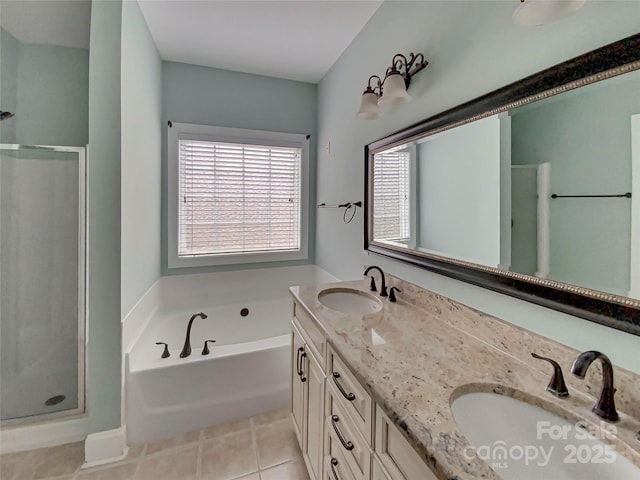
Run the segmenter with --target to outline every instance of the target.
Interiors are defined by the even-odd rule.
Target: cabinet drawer
[[[374,404],[371,397],[361,385],[332,348],[328,348],[328,362],[327,381],[335,387],[339,398],[361,434],[370,445],[372,444],[373,434],[372,421],[373,423],[373,408]]]
[[[437,480],[437,478],[395,426],[391,422],[387,416],[378,405],[376,408],[375,445],[375,451],[388,474],[390,480]]]
[[[350,469],[343,453],[342,446],[332,430],[327,430],[326,435],[325,450],[326,452],[324,470],[325,480],[363,480],[356,477]]]
[[[294,301],[294,315],[295,319],[299,324],[301,328],[299,328],[303,335],[306,342],[311,348],[313,353],[316,357],[324,371],[325,367],[325,339],[321,330],[301,305]]]
[[[354,475],[358,479],[369,479],[371,467],[371,451],[369,445],[359,432],[353,421],[347,413],[342,404],[336,397],[341,394],[329,383],[327,390],[327,402],[325,425],[325,429],[331,437],[329,441],[335,441],[337,446],[341,449],[346,461]]]

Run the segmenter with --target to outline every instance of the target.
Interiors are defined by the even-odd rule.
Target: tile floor
[[[288,409],[282,409],[188,433],[143,445],[130,447],[127,458],[119,462],[90,469],[80,470],[84,455],[84,446],[83,442],[23,452],[0,455],[0,480],[309,480],[297,442]]]

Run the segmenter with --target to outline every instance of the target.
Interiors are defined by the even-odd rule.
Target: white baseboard
[[[109,463],[116,462],[125,458],[127,454],[128,448],[126,444],[126,426],[107,431],[99,432],[88,435],[85,442],[85,461],[81,468],[85,469]]]
[[[0,454],[9,453],[41,448],[50,447],[85,440],[89,426],[87,416],[82,416],[74,419],[62,419],[36,423],[29,425],[19,425],[7,427],[3,427],[0,431]]]

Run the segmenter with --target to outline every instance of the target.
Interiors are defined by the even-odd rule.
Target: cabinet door
[[[438,479],[416,452],[378,405],[376,411],[375,451],[389,478],[393,480],[436,480]]]
[[[374,455],[372,467],[372,480],[390,480],[380,463],[376,455]]]
[[[307,441],[305,453],[311,470],[310,475],[312,480],[322,480],[323,436],[324,398],[324,386],[325,376],[320,366],[313,355],[308,355],[308,368],[304,372],[307,379],[308,397],[307,430]]]
[[[301,449],[304,453],[306,446],[304,439],[306,430],[306,408],[308,390],[306,385],[307,381],[302,381],[305,376],[299,375],[300,371],[305,369],[306,355],[304,349],[304,343],[302,337],[294,326],[292,329],[292,372],[291,376],[292,380],[292,413],[295,431]]]

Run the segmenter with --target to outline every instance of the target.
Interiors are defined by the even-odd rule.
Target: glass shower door
[[[0,150],[0,418],[3,424],[39,419],[84,412],[84,349],[85,233],[85,149],[74,147],[45,147],[1,144]]]

